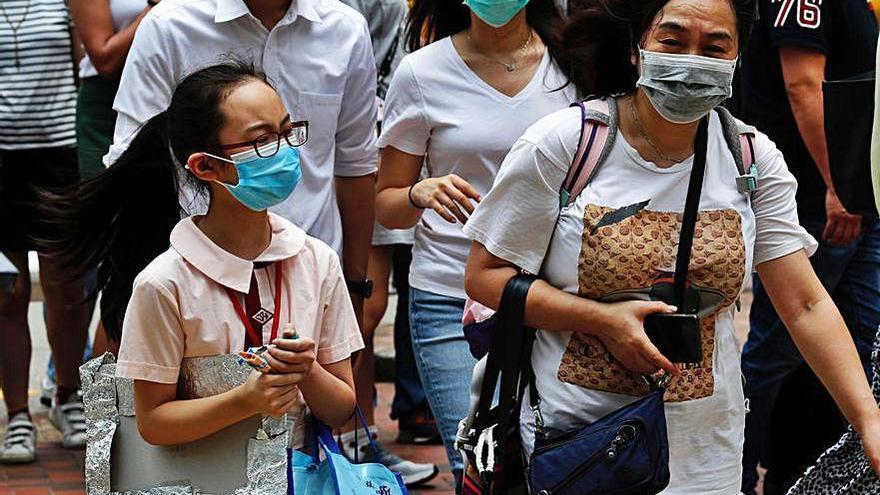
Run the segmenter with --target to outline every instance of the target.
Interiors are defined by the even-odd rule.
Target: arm
[[[548,331],[584,333],[599,338],[613,355],[630,370],[641,373],[653,373],[661,369],[673,374],[679,373],[677,367],[661,354],[648,338],[643,327],[644,318],[653,313],[662,312],[672,313],[676,309],[661,302],[647,302],[637,301],[608,304],[594,301],[557,289],[541,279],[532,285],[528,295],[525,311],[526,325]],[[466,270],[465,288],[471,298],[489,307],[497,309],[506,283],[521,270],[512,264],[493,255],[480,242],[473,242]]]
[[[409,188],[418,181],[424,157],[408,154],[389,145],[381,150],[381,161],[383,165],[380,169],[378,176],[376,203],[376,218],[384,227],[392,229],[405,229],[414,226],[421,217],[422,211],[411,204],[407,196]]]
[[[377,188],[376,206],[377,218],[382,225],[391,229],[405,229],[413,226],[420,220],[424,208],[430,208],[451,224],[457,222],[466,223],[468,216],[474,212],[474,205],[471,200],[479,202],[481,198],[478,192],[466,181],[455,175],[418,180],[424,157],[409,154],[390,146],[381,149],[383,166],[380,170]]]
[[[343,271],[347,280],[360,281],[366,278],[369,255],[371,244],[374,219],[375,187],[375,174],[365,176],[357,177],[336,177],[335,181],[337,200],[339,206],[342,224],[343,240],[342,255]],[[359,323],[363,320],[363,296],[352,294],[352,300]]]
[[[316,364],[306,379],[300,384],[300,388],[307,404],[314,415],[333,429],[344,426],[352,416],[356,405],[353,376],[350,359],[338,362],[324,365]]]
[[[146,3],[143,11],[131,24],[120,31],[115,33],[108,0],[70,0],[70,10],[80,37],[90,60],[102,77],[109,79],[118,76],[121,71],[138,26],[145,15],[149,12],[150,8]]]
[[[807,48],[786,45],[779,48],[779,52],[786,90],[800,134],[827,187],[826,207],[828,220],[823,237],[833,244],[849,244],[859,235],[861,226],[861,217],[847,213],[837,197],[831,177],[824,123],[824,101],[822,87],[825,75],[826,56],[821,52]]]
[[[134,386],[136,416],[139,431],[144,440],[153,445],[178,445],[199,440],[252,416],[263,413],[268,415],[279,416],[288,410],[298,398],[298,391],[295,385],[296,376],[288,374],[266,375],[253,371],[246,383],[232,390],[215,396],[191,400],[176,400],[177,385],[136,380]]]
[[[369,32],[364,20],[351,52],[335,138],[335,165],[334,169],[337,203],[340,211],[343,238],[342,263],[345,277],[353,281],[359,281],[365,278],[374,222],[375,176],[377,156],[376,137],[377,108],[376,101],[376,69]],[[361,296],[353,296],[352,300],[360,324],[363,314],[363,301]]]
[[[880,470],[880,411],[873,397],[855,347],[844,322],[834,303],[814,273],[805,252],[801,250],[793,254],[760,264],[756,269],[774,306],[798,348],[836,402],[846,417],[863,439],[866,451],[875,470]]]

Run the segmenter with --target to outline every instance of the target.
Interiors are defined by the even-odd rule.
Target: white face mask
[[[679,124],[692,123],[707,115],[710,111],[732,95],[732,85],[737,59],[727,60],[691,55],[670,54],[647,51],[640,49],[641,75],[636,85],[642,87],[657,112],[668,121]]]

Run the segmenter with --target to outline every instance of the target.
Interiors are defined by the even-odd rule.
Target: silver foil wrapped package
[[[292,425],[288,418],[250,418],[196,442],[168,447],[150,445],[141,438],[136,424],[132,381],[115,377],[115,357],[108,353],[81,366],[84,404],[86,412],[88,441],[85,466],[88,495],[278,495],[287,493],[287,450],[290,445]],[[183,361],[178,386],[178,399],[193,399],[212,396],[228,391],[244,382],[252,369],[238,364],[236,354],[201,358],[188,358]]]

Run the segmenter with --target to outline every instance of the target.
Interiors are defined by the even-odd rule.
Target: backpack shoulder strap
[[[756,162],[754,143],[756,133],[756,129],[752,126],[742,124],[736,120],[726,108],[718,106],[716,110],[720,119],[725,140],[734,158],[740,176],[750,175],[754,173],[752,169]]]
[[[560,209],[571,205],[593,178],[597,170],[605,160],[613,147],[618,126],[617,104],[613,97],[602,99],[589,99],[575,103],[581,110],[581,131],[577,151],[572,162],[569,167],[568,173],[560,191]]]

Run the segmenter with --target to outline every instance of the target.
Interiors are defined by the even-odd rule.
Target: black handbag
[[[500,302],[495,329],[491,334],[491,344],[488,353],[476,366],[472,387],[478,388],[478,399],[469,417],[461,422],[456,446],[465,454],[466,462],[462,491],[463,495],[500,494],[526,494],[525,459],[519,436],[519,418],[524,390],[531,372],[530,361],[534,330],[522,325],[527,295],[535,276],[522,274],[514,277],[507,283]],[[493,406],[496,388],[498,392],[497,404]]]
[[[653,390],[648,395],[588,425],[554,436],[548,435],[540,409],[540,397],[532,375],[529,386],[531,406],[536,416],[536,434],[535,447],[529,462],[529,482],[531,493],[537,495],[656,495],[669,485],[669,448],[663,397],[669,376],[656,380],[646,377]],[[687,276],[705,169],[708,134],[708,118],[703,118],[699,125],[696,136],[694,165],[691,173],[682,225],[674,279],[669,303],[677,305],[681,312],[687,292]],[[646,320],[646,331],[656,345],[670,347],[684,342],[689,348],[684,356],[699,352],[690,341],[696,338],[699,344],[699,320],[695,313],[678,313],[651,325]]]

